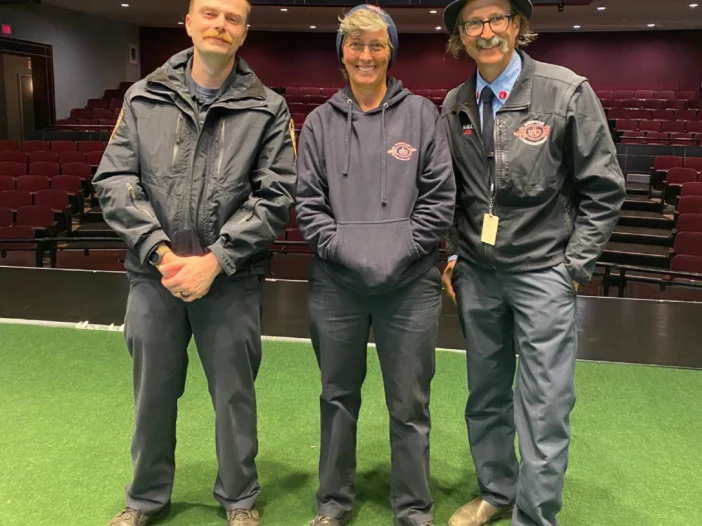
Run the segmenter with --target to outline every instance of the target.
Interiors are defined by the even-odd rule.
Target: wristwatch
[[[164,243],[160,243],[151,253],[148,259],[150,264],[154,266],[158,266],[162,262],[163,256],[167,253],[171,251],[170,247]]]

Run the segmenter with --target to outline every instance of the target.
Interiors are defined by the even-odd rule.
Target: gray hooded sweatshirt
[[[363,113],[347,86],[308,116],[300,136],[296,206],[298,225],[302,235],[335,278],[358,290],[370,293],[384,293],[407,283],[420,276],[436,263],[441,240],[452,224],[455,202],[455,183],[448,140],[437,110],[430,101],[403,88],[400,81],[390,77],[386,96],[378,108]]]

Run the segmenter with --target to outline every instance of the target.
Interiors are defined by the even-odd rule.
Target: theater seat
[[[654,159],[654,164],[653,169],[656,171],[666,171],[672,168],[679,167],[683,167],[683,158],[676,156],[656,156]]]
[[[31,152],[28,156],[28,164],[36,163],[41,162],[58,162],[59,155],[55,152],[49,151],[37,151]]]
[[[697,121],[697,111],[693,109],[694,110],[675,110],[675,119],[682,121]]]
[[[670,144],[674,146],[693,147],[696,143],[694,134],[690,133],[680,132],[671,132],[670,135]]]
[[[654,99],[654,91],[652,90],[636,90],[634,93],[634,98],[639,99]]]
[[[106,119],[110,120],[113,119],[113,113],[111,109],[96,109],[92,110],[91,118],[100,120],[101,119]]]
[[[92,166],[99,166],[104,152],[102,151],[89,151],[86,156],[86,163]]]
[[[668,109],[677,110],[681,110],[686,109],[687,101],[681,100],[667,100],[663,101],[664,104],[664,108]]]
[[[19,150],[8,150],[6,151],[0,151],[0,162],[11,162],[27,164],[27,153]]]
[[[20,146],[18,142],[13,140],[0,140],[0,151],[16,150],[20,150]]]
[[[666,174],[665,187],[663,194],[665,202],[674,205],[676,204],[681,193],[681,186],[686,183],[698,181],[698,172],[689,168],[670,168]]]
[[[682,187],[681,197],[690,196],[702,196],[702,174],[698,178],[698,182],[691,182],[685,183]]]
[[[51,141],[50,146],[50,150],[58,154],[64,151],[77,151],[77,144],[75,141],[57,140],[55,141]]]
[[[86,162],[86,154],[81,151],[66,151],[61,153],[59,156],[59,164],[62,165],[69,162]]]
[[[694,91],[689,90],[687,91],[678,91],[676,95],[676,99],[680,100],[684,100],[691,101],[696,99],[698,94]]]
[[[678,233],[685,232],[693,232],[702,233],[702,214],[687,213],[679,216],[678,221],[676,226],[676,230]]]
[[[0,240],[14,240],[33,239],[35,236],[34,230],[30,227],[13,225],[13,226],[0,227]],[[20,243],[12,243],[8,242],[4,243],[0,242],[0,252],[4,256],[4,251],[29,250],[37,250],[36,263],[37,266],[41,266],[42,260],[42,253],[38,248],[36,242]]]
[[[639,131],[661,131],[662,127],[662,121],[644,120],[640,120],[639,123]]]
[[[0,192],[0,206],[8,207],[14,211],[16,211],[20,208],[26,206],[31,206],[32,202],[32,197],[30,193],[23,191],[12,190],[10,191],[6,191]]]
[[[15,177],[4,175],[0,175],[0,191],[12,191],[16,189]]]
[[[702,196],[686,196],[680,198],[677,205],[676,212],[679,215],[690,213],[695,213],[697,214],[702,213]],[[0,203],[1,206],[4,203]]]
[[[684,272],[698,274],[702,274],[702,257],[698,257],[686,255],[676,255],[672,258],[671,265],[671,270],[677,272]]]
[[[100,98],[91,98],[93,99],[89,99],[86,108],[89,109],[97,109],[102,108],[107,109],[108,107],[108,101],[104,99]]]
[[[51,208],[47,206],[24,206],[17,211],[16,218],[17,216],[16,224],[19,226],[26,226],[31,227],[35,230],[35,234],[40,236],[45,234],[52,235],[55,229],[56,225],[54,218],[54,214]]]
[[[27,164],[18,162],[0,162],[0,175],[16,177],[27,174]]]
[[[685,122],[681,121],[667,120],[661,120],[662,124],[662,131],[671,132],[685,132]]]
[[[680,232],[675,237],[673,248],[673,253],[676,255],[688,255],[698,257],[702,257],[702,233],[698,232]]]
[[[661,100],[672,100],[676,99],[676,94],[674,90],[660,90],[655,92],[655,98]]]
[[[50,181],[46,176],[26,175],[17,179],[16,188],[19,191],[29,192],[31,194],[35,194],[43,190],[48,190],[50,187]]]
[[[105,148],[105,144],[101,141],[87,140],[89,141],[80,141],[78,144],[78,150],[87,153],[95,151],[104,152]]]
[[[641,101],[641,107],[644,108],[654,110],[665,109],[665,105],[666,101],[659,100],[655,99],[647,99]]]
[[[77,176],[84,180],[88,181],[92,178],[92,174],[91,165],[87,163],[67,163],[61,167],[61,175],[70,175]]]
[[[644,135],[642,132],[634,131],[624,131],[622,138],[622,144],[645,144],[646,140]]]
[[[616,129],[622,131],[636,131],[639,129],[639,125],[638,121],[634,120],[626,119],[617,119],[615,125]]]
[[[693,169],[699,172],[702,172],[702,157],[686,157],[683,162],[683,167]]]
[[[59,174],[60,168],[58,162],[35,162],[29,164],[29,175],[43,175],[47,177],[51,178]]]
[[[12,210],[8,207],[0,207],[0,227],[9,226],[13,224],[13,214]]]
[[[70,118],[76,121],[79,119],[91,119],[91,112],[89,109],[81,108],[76,108],[71,110],[70,114]]]
[[[668,133],[660,131],[647,131],[646,136],[646,144],[655,145],[669,145],[669,138]]]
[[[47,141],[37,140],[26,140],[22,146],[22,150],[28,153],[35,151],[50,151],[50,146]]]

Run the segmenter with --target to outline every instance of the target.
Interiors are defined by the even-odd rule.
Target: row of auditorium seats
[[[700,112],[696,109],[679,110],[665,109],[660,110],[642,109],[633,109],[613,108],[606,111],[608,119],[624,119],[665,122],[680,121],[696,121],[700,120]],[[682,129],[670,129],[669,131],[685,131]]]
[[[92,166],[86,162],[69,162],[62,165],[56,162],[37,162],[29,164],[6,162],[0,162],[0,176],[19,178],[27,176],[43,176],[51,178],[61,175],[75,175],[86,181],[92,180]]]
[[[624,131],[622,138],[622,144],[638,144],[663,145],[689,147],[693,147],[702,143],[702,133],[675,132],[645,131]]]
[[[105,143],[101,141],[88,140],[82,141],[54,140],[56,141],[30,140],[26,140],[20,146],[20,142],[9,140],[0,140],[0,152],[9,151],[21,151],[28,153],[39,151],[49,151],[57,153],[68,151],[79,151],[87,153],[94,151],[105,151]]]
[[[671,270],[675,271],[697,273],[702,274],[702,182],[686,181],[678,185],[680,197],[676,204],[675,217],[675,237],[672,251]],[[668,185],[673,184],[670,180],[679,181],[678,176],[684,168],[673,167],[667,171]]]
[[[64,151],[58,154],[50,151],[36,151],[29,153],[18,151],[4,151],[0,152],[0,163],[8,162],[24,164],[28,165],[37,162],[55,162],[61,165],[72,162],[79,162],[84,163],[86,162],[92,166],[98,166],[104,152],[99,150],[86,153],[81,151]]]
[[[658,110],[669,109],[673,110],[696,109],[702,109],[702,100],[695,100],[691,101],[681,100],[634,100],[636,99],[626,100],[601,99],[601,104],[606,111],[613,109],[639,109]]]
[[[669,90],[624,90],[620,89],[616,90],[608,90],[600,89],[596,91],[597,96],[601,99],[629,100],[633,99],[642,100],[695,100],[699,97],[697,90],[685,90],[681,91]]]
[[[650,172],[649,193],[650,198],[653,189],[661,190],[661,194],[666,202],[670,204],[675,204],[675,200],[680,193],[679,186],[688,182],[696,182],[702,180],[702,157],[685,157],[666,155],[655,156],[653,165]],[[666,201],[666,193],[671,195]],[[672,189],[667,189],[668,185]]]

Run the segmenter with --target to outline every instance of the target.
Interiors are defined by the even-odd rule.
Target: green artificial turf
[[[123,489],[131,477],[130,442],[133,420],[130,360],[120,333],[0,325],[0,526],[102,526],[123,506]],[[702,371],[578,363],[576,383],[579,397],[572,418],[573,440],[560,521],[565,526],[663,526],[700,524],[699,504],[702,493],[700,442],[702,435]],[[311,346],[267,341],[258,385],[260,449],[258,463],[263,492],[259,504],[265,526],[303,526],[313,517],[319,437],[318,424],[318,374]],[[172,514],[163,524],[187,526],[224,525],[224,519],[211,492],[216,473],[212,408],[199,361],[193,352],[187,386],[179,411],[177,465]],[[432,484],[437,506],[437,525],[445,525],[452,511],[476,494],[477,489],[467,443],[463,412],[466,396],[464,355],[439,351],[432,395]],[[358,437],[357,515],[353,525],[369,526],[393,524],[388,499],[389,461],[388,424],[377,360],[371,348]]]

